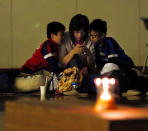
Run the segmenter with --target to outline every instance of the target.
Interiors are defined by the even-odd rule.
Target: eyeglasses
[[[89,36],[93,38],[96,38],[100,35],[98,34],[94,34],[96,35],[89,34]]]

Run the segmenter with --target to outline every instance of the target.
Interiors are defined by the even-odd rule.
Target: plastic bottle
[[[76,88],[77,90],[78,86],[77,82],[72,82],[72,86],[75,90]]]

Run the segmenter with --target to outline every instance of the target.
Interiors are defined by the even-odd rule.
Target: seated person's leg
[[[68,65],[68,67],[72,67],[76,66],[77,67],[81,70],[83,65],[82,64],[80,59],[78,55],[75,55],[72,59]]]
[[[78,89],[78,92],[83,93],[94,93],[95,95],[96,91],[96,87],[94,83],[94,79],[100,76],[98,74],[94,74],[87,77],[84,77],[81,87]]]

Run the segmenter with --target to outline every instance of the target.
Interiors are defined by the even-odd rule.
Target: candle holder
[[[102,78],[97,78],[94,80],[97,90],[97,99],[96,103],[94,107],[95,111],[106,110],[111,109],[115,109],[116,107],[114,99],[114,93],[116,82],[117,81],[113,78],[109,78],[106,77]]]

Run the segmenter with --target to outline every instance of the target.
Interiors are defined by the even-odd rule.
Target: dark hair
[[[62,24],[58,22],[50,22],[52,23],[48,23],[47,26],[47,37],[50,38],[51,38],[51,33],[56,34],[56,36],[58,32],[61,31],[65,31],[65,26]]]
[[[86,32],[86,36],[85,34],[84,39],[88,36],[89,26],[89,21],[87,16],[80,14],[76,14],[78,15],[73,16],[70,22],[69,26],[69,30],[70,36],[73,42],[74,42],[74,36],[73,31],[84,30]]]
[[[105,33],[106,35],[107,31],[107,23],[104,21],[100,19],[96,19],[92,21],[90,25],[90,30],[93,30],[99,33]]]

